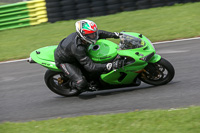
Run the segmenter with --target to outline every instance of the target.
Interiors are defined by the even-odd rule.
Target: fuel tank
[[[88,48],[88,49],[87,53],[90,58],[95,62],[100,63],[104,63],[109,61],[116,57],[117,53],[117,50],[119,47],[117,44],[108,40],[102,39],[101,39],[97,41],[95,45],[90,45]]]

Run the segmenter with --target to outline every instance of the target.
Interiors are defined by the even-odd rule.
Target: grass
[[[5,133],[52,133],[104,133],[154,133],[200,133],[200,120],[199,122],[200,114],[200,107],[188,107],[190,108],[185,108],[165,110],[150,110],[138,111],[126,113],[117,114],[97,115],[84,116],[71,118],[59,118],[51,120],[24,122],[16,123],[10,122],[0,123],[0,132]]]
[[[99,29],[110,31],[112,32],[129,31],[141,33],[148,37],[152,42],[159,41],[170,40],[182,38],[186,38],[200,36],[200,24],[199,26],[200,19],[199,15],[200,9],[200,2],[195,2],[197,3],[178,4],[174,6],[166,7],[162,7],[143,10],[132,11],[128,12],[123,12],[116,14],[98,17],[93,17],[87,18],[97,23]],[[9,30],[0,31],[0,51],[1,55],[0,57],[0,61],[25,58],[29,57],[30,52],[38,48],[45,46],[52,45],[56,45],[64,38],[71,33],[76,31],[74,25],[77,20],[71,20],[69,21],[62,21],[54,23],[45,23],[40,25]]]

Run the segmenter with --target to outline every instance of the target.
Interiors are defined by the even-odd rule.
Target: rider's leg
[[[72,82],[71,84],[72,86],[73,87],[79,90],[79,91],[83,91],[87,89],[88,87],[88,83],[83,75],[81,71],[76,65],[67,63],[63,63],[65,64],[59,64],[59,68],[65,73],[65,76],[69,78]]]

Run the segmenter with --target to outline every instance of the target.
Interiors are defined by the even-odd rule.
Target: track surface
[[[43,78],[46,69],[36,64],[30,64],[24,61],[20,62],[0,64],[0,122],[7,121],[22,121],[39,120],[60,117],[68,117],[84,115],[98,114],[113,113],[133,111],[137,109],[141,110],[146,109],[164,109],[181,107],[185,107],[193,105],[200,105],[200,75],[199,69],[200,63],[200,39],[176,42],[155,45],[158,54],[171,62],[175,68],[176,74],[172,82],[166,85],[157,87],[143,84],[139,87],[132,87],[120,89],[95,92],[91,93],[85,93],[77,97],[66,98],[56,95],[48,89],[44,83]]]

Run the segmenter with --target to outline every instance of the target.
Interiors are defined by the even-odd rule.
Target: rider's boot
[[[70,81],[69,83],[69,87],[73,88],[71,89],[76,89],[81,92],[85,92],[86,91],[88,87],[87,82],[83,81],[84,80],[80,80],[76,82]]]

